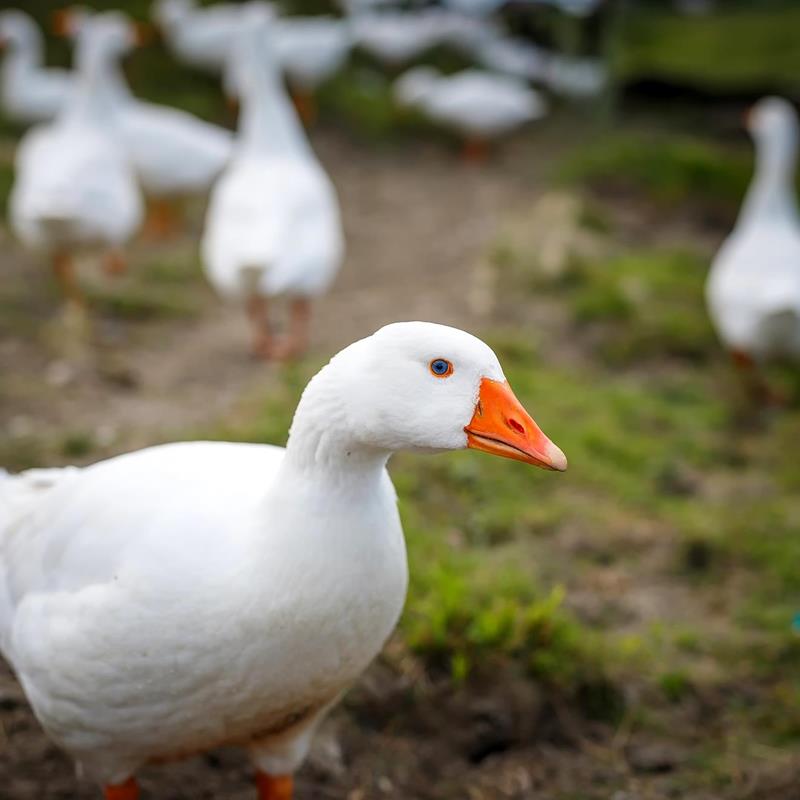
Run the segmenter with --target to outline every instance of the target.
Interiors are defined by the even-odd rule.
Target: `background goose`
[[[130,91],[117,61],[106,64],[102,77],[103,89],[115,111],[120,134],[147,197],[154,200],[151,229],[160,234],[168,232],[172,225],[171,214],[164,201],[205,193],[227,162],[232,152],[233,135],[225,129],[202,120],[186,112],[160,105],[138,101]],[[133,24],[122,12],[108,12],[100,14],[70,12],[65,22],[76,41],[76,60],[80,64],[85,52],[92,49],[94,42],[116,35],[115,31],[122,26],[135,32]]]
[[[52,255],[56,274],[68,299],[77,303],[80,298],[74,279],[71,255],[77,250],[96,247],[112,251],[107,264],[114,271],[122,266],[120,249],[139,227],[142,214],[141,200],[134,173],[125,149],[120,143],[113,104],[104,89],[104,75],[109,63],[134,45],[133,31],[119,26],[114,33],[86,48],[81,62],[77,87],[55,122],[33,129],[22,139],[15,160],[15,179],[10,198],[10,221],[16,235],[28,246]]]
[[[0,48],[5,50],[0,78],[0,94],[4,113],[16,122],[27,123],[46,121],[55,117],[67,101],[73,89],[73,76],[65,70],[44,67],[44,44],[42,35],[33,19],[21,10],[8,10],[0,13]]]
[[[288,17],[276,19],[273,25],[273,38],[276,59],[283,69],[292,91],[294,101],[303,120],[310,123],[316,115],[313,92],[340,69],[349,55],[353,42],[353,35],[348,21],[330,17]]]
[[[245,302],[253,327],[256,353],[264,357],[285,358],[305,349],[311,298],[327,290],[341,264],[344,246],[337,198],[333,186],[313,154],[296,113],[287,96],[271,47],[269,19],[258,9],[253,9],[232,54],[235,82],[243,92],[237,145],[231,163],[211,193],[202,243],[202,253],[208,279],[222,296]],[[269,325],[267,298],[283,294],[292,298],[289,332],[286,338],[274,339]]]
[[[286,450],[274,446],[200,442],[165,445],[121,456],[84,469],[38,471],[0,480],[0,648],[16,672],[44,728],[114,800],[135,800],[138,794],[133,775],[146,762],[190,754],[225,743],[247,746],[258,771],[261,800],[288,800],[292,774],[303,760],[319,720],[379,652],[399,618],[408,584],[405,545],[386,460],[397,450],[434,451],[473,448],[550,469],[565,470],[566,460],[514,398],[496,356],[483,342],[457,329],[416,322],[391,325],[341,351],[308,385],[297,409]]]
[[[796,112],[786,100],[772,97],[760,100],[748,115],[748,127],[756,144],[756,166],[754,175],[735,227],[713,261],[707,284],[707,298],[711,317],[723,342],[743,365],[777,356],[800,358],[800,219],[795,198],[794,179],[798,141],[798,121]]]
[[[241,4],[223,3],[206,8],[198,7],[194,0],[158,0],[153,6],[152,17],[162,34],[168,46],[178,60],[186,64],[218,73],[224,67],[229,47],[241,23]]]
[[[539,118],[546,113],[546,107],[541,95],[516,78],[478,70],[465,70],[452,76],[443,76],[433,68],[419,67],[408,71],[395,82],[395,96],[402,105],[417,107],[432,119],[459,132],[465,139],[465,157],[480,158],[485,155],[486,142],[507,133],[527,122]]]

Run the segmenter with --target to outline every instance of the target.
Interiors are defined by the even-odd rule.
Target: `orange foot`
[[[127,263],[123,254],[117,251],[113,251],[106,255],[103,262],[103,270],[110,276],[119,276],[125,274],[127,271]]]
[[[273,360],[281,362],[285,362],[290,361],[303,355],[308,348],[306,341],[295,337],[287,336],[283,336],[274,340],[269,351],[269,357]]]
[[[164,240],[175,236],[179,229],[178,213],[166,200],[152,200],[149,205],[143,229],[144,237],[150,240]]]
[[[482,164],[487,161],[490,153],[489,143],[484,139],[475,137],[465,140],[462,150],[462,159],[465,163],[474,164]]]
[[[274,777],[260,771],[256,772],[256,783],[259,800],[292,800],[293,792],[293,780],[292,776],[282,776]]]
[[[105,800],[138,800],[139,796],[139,790],[137,782],[134,778],[129,778],[126,782],[122,784],[106,786],[104,792]]]

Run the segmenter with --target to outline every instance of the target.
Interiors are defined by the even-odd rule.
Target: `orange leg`
[[[296,109],[301,120],[306,127],[309,127],[316,122],[317,114],[317,108],[315,99],[313,94],[303,91],[296,90],[292,92],[292,98]]]
[[[149,202],[147,217],[145,221],[143,231],[146,237],[152,240],[162,240],[174,235],[179,227],[179,215],[175,208],[165,199],[154,199]]]
[[[484,163],[488,160],[490,149],[487,140],[477,137],[472,137],[465,140],[462,149],[462,158],[464,162],[471,164],[480,164]]]
[[[783,393],[771,386],[760,371],[757,363],[754,358],[744,351],[734,350],[731,354],[733,362],[742,377],[747,392],[753,404],[760,407],[766,407],[783,408],[789,404],[789,398]]]
[[[56,253],[53,258],[53,268],[56,279],[63,294],[68,304],[82,309],[85,304],[83,296],[77,281],[75,273],[74,264],[71,257],[65,253]]]
[[[280,776],[274,777],[260,771],[256,772],[256,783],[259,800],[292,800],[293,794],[293,780],[292,776]]]
[[[116,785],[106,786],[104,792],[105,800],[138,800],[139,796],[139,790],[137,782],[134,778],[129,778],[125,783]]]
[[[253,333],[253,347],[252,352],[255,357],[267,360],[272,356],[274,345],[273,337],[270,329],[268,317],[268,302],[265,297],[253,294],[247,299],[246,306],[247,313],[250,320]]]
[[[125,274],[127,270],[127,263],[124,254],[119,250],[112,250],[106,254],[103,260],[103,268],[107,275],[112,276],[119,276]]]
[[[306,298],[296,298],[291,302],[288,332],[275,345],[272,350],[272,356],[277,360],[288,360],[302,355],[308,348],[311,311],[311,301]]]

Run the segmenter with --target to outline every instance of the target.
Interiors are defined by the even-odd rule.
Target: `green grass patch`
[[[208,291],[201,276],[199,264],[192,258],[177,255],[171,259],[163,258],[147,262],[130,264],[127,274],[116,279],[94,280],[88,283],[86,291],[90,306],[99,313],[117,319],[135,321],[194,317],[201,312],[208,298]]]
[[[625,81],[647,78],[685,84],[710,91],[793,91],[800,85],[800,53],[794,33],[800,28],[800,9],[794,4],[768,1],[748,4],[718,3],[712,13],[702,16],[683,16],[668,10],[658,10],[651,7],[631,6],[615,49],[616,73]]]
[[[747,188],[752,171],[752,155],[742,150],[723,147],[687,135],[652,133],[632,133],[610,136],[578,149],[565,159],[558,171],[558,177],[565,182],[607,192],[622,192],[642,195],[650,202],[662,208],[700,210],[717,218],[732,221]]]

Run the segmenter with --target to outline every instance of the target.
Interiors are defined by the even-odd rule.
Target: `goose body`
[[[706,287],[710,314],[721,339],[730,350],[758,361],[774,357],[800,358],[800,224],[794,191],[794,175],[798,138],[797,115],[789,103],[779,98],[768,98],[756,104],[749,118],[749,126],[756,143],[756,170],[734,230],[723,244],[713,262]]]
[[[163,35],[170,49],[178,60],[189,65],[214,72],[220,71],[226,62],[230,43],[235,36],[241,24],[241,4],[222,3],[206,8],[201,8],[192,0],[157,0],[153,7],[153,18]]]
[[[372,10],[355,13],[351,18],[355,41],[364,50],[380,61],[390,66],[398,66],[409,62],[426,51],[446,40],[452,32],[441,25],[442,15],[440,10],[433,8],[415,12],[388,10]]]
[[[232,133],[222,127],[209,123],[181,110],[136,100],[124,105],[120,112],[119,125],[132,162],[146,194],[157,197],[179,196],[205,193],[230,159],[233,145]]]
[[[0,100],[4,114],[14,121],[26,124],[47,121],[55,118],[67,102],[74,89],[74,77],[66,70],[44,67],[43,62],[44,47],[43,38],[33,19],[20,10],[8,10],[0,13],[0,42],[5,50],[0,76]]]
[[[134,172],[125,149],[120,143],[113,110],[102,89],[102,73],[108,60],[115,56],[115,48],[128,47],[121,35],[117,40],[109,39],[101,47],[91,48],[80,71],[79,83],[70,100],[54,122],[34,128],[22,138],[15,159],[15,178],[9,201],[10,222],[15,233],[27,246],[52,253],[99,247],[119,247],[136,231],[142,219],[142,203]]]
[[[564,455],[544,436],[511,393],[495,355],[485,344],[461,331],[427,323],[398,323],[344,349],[308,384],[296,412],[287,447],[200,442],[165,445],[122,456],[81,469],[36,470],[16,476],[0,475],[0,649],[14,670],[47,734],[82,764],[85,774],[115,790],[106,797],[137,797],[130,778],[140,766],[232,742],[248,748],[259,771],[276,776],[288,776],[304,758],[316,723],[380,650],[400,614],[407,586],[405,546],[386,461],[394,450],[434,451],[472,447],[552,469],[565,469]],[[265,788],[261,798],[278,797]]]
[[[223,743],[249,746],[312,722],[367,666],[393,629],[403,604],[407,582],[404,544],[392,488],[386,472],[343,493],[316,484],[284,463],[284,449],[272,446],[198,442],[162,446],[122,456],[84,469],[49,471],[47,480],[34,476],[9,479],[8,493],[24,493],[26,499],[10,521],[1,518],[0,641],[47,733],[102,784],[121,783],[145,762],[180,758]],[[326,538],[337,540],[326,565],[318,549]],[[121,493],[120,502],[109,504],[98,500]]]
[[[217,291],[225,297],[243,299],[250,294],[312,296],[327,290],[342,261],[344,245],[336,193],[330,181],[311,150],[302,127],[283,86],[265,22],[256,22],[237,43],[233,57],[237,85],[242,86],[241,115],[237,145],[232,161],[211,193],[201,248],[208,278]]]
[[[395,86],[396,98],[403,104],[418,107],[433,120],[452,128],[466,136],[490,139],[506,134],[523,124],[543,116],[547,109],[541,96],[519,79],[479,70],[468,70],[446,77],[427,67],[418,67],[409,71],[399,78]]]

